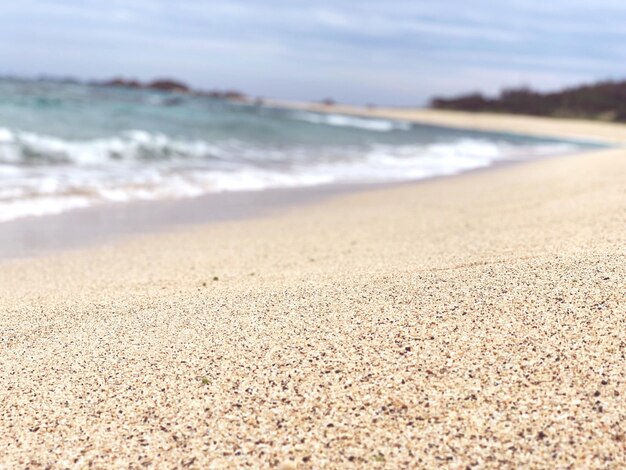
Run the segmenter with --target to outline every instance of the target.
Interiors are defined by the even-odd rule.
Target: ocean
[[[108,203],[197,197],[204,194],[231,191],[260,191],[271,188],[292,188],[323,185],[400,182],[455,174],[504,162],[573,152],[587,144],[520,136],[448,129],[383,119],[374,119],[282,109],[203,97],[145,90],[47,82],[4,79],[0,81],[0,222],[52,214]]]

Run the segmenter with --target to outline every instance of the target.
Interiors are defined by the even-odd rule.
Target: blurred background
[[[626,82],[619,81],[626,58],[626,3],[614,1],[540,0],[349,1],[141,0],[20,0],[0,3],[0,223],[114,203],[193,198],[216,193],[391,183],[450,175],[513,161],[564,154],[594,143],[437,128],[418,124],[415,119],[379,112],[381,106],[416,107],[612,120],[626,120]],[[358,109],[340,107],[337,103],[368,105]]]
[[[173,2],[164,0],[102,1],[91,0],[5,0],[0,3],[0,70],[3,74],[34,77],[42,74],[93,80],[122,76],[146,80],[164,76],[178,78],[197,88],[223,88],[240,90],[250,95],[299,100],[314,100],[331,97],[338,101],[360,104],[426,105],[432,97],[470,92],[495,93],[504,87],[528,86],[543,91],[600,80],[621,78],[624,74],[626,29],[626,3],[618,0],[508,0],[504,1],[476,0],[407,1],[335,0],[302,1],[298,0],[182,0]]]

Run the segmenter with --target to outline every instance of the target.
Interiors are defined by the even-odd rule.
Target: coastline
[[[626,243],[626,150],[613,148],[369,191],[349,193],[308,204],[305,211],[283,210],[258,219],[235,220],[136,237],[95,247],[0,264],[0,328],[4,352],[0,357],[1,443],[5,452],[0,464],[23,467],[31,463],[104,466],[138,464],[199,467],[281,466],[285,468],[447,466],[624,466],[625,419]],[[549,131],[617,142],[617,131],[609,125],[558,122]],[[494,118],[497,130],[516,131],[520,123]],[[547,129],[540,118],[526,130]]]
[[[420,184],[441,179],[452,179],[470,174],[494,171],[547,159],[557,159],[598,151],[586,149],[579,152],[495,162],[488,166],[465,170],[456,174],[432,176],[418,179],[392,182],[331,184],[290,188],[273,188],[257,191],[240,191],[212,193],[190,198],[110,203],[49,215],[23,218],[0,223],[0,263],[4,260],[29,258],[94,247],[105,244],[117,243],[134,237],[192,229],[196,226],[232,221],[264,218],[302,209],[349,194],[370,193]]]
[[[301,187],[210,193],[190,198],[105,203],[85,208],[74,209],[56,214],[21,218],[0,223],[0,260],[46,255],[59,250],[78,249],[116,242],[130,237],[172,230],[183,230],[199,225],[250,218],[261,218],[333,198],[348,193],[358,193],[416,184],[431,180],[454,178],[461,175],[494,170],[512,165],[526,164],[537,160],[567,157],[573,154],[598,151],[591,149],[581,149],[577,152],[531,157],[522,159],[497,161],[487,166],[462,171],[448,175],[436,175],[412,180],[364,183],[336,183]],[[331,106],[307,103],[269,101],[267,106],[272,106],[326,113],[340,113],[365,117],[412,121],[419,124],[514,135],[560,139],[573,141],[578,140],[567,122],[565,126],[546,125],[545,118],[539,118],[527,128],[521,128],[516,116],[471,116],[480,123],[476,126],[466,113],[417,109],[409,110],[385,108],[371,109],[339,105]],[[585,133],[592,144],[608,146],[626,145],[626,137],[622,143],[614,136],[615,130],[609,124],[610,132],[596,129],[595,123],[589,123],[593,130]],[[574,131],[582,123],[576,121]]]
[[[345,105],[326,105],[318,103],[299,102],[275,100],[268,100],[267,104],[271,106],[325,113],[335,113],[374,118],[382,118],[408,121],[420,124],[479,131],[498,132],[543,137],[589,141],[601,143],[622,145],[626,144],[626,124],[622,123],[607,122],[562,118],[554,118],[522,115],[487,113],[474,113],[459,111],[436,110],[424,108],[412,108],[364,107]]]

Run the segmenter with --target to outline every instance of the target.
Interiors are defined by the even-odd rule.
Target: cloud
[[[581,80],[619,76],[626,52],[621,46],[626,38],[626,3],[614,0],[599,0],[593,3],[581,0],[511,0],[499,2],[488,0],[397,0],[384,2],[367,0],[180,0],[173,2],[167,0],[24,0],[0,3],[0,49],[4,58],[1,72],[36,74],[41,72],[96,77],[124,74],[145,78],[166,73],[189,81],[197,86],[235,86],[257,95],[310,99],[331,95],[341,100],[388,102],[399,104],[422,102],[430,95],[480,89],[488,91],[522,82],[546,89]]]

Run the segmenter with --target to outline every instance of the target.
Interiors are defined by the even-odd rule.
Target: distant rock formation
[[[91,84],[96,86],[119,87],[138,89],[146,89],[177,93],[182,93],[219,99],[242,102],[247,101],[247,96],[239,91],[231,90],[220,91],[220,90],[205,91],[201,90],[195,90],[191,88],[186,84],[177,80],[171,79],[157,79],[147,83],[143,83],[137,80],[120,78],[115,78],[101,82],[92,82]]]
[[[146,88],[164,91],[184,93],[187,93],[191,91],[190,87],[183,83],[172,79],[158,79],[151,82],[144,86]]]
[[[137,80],[120,78],[115,78],[102,82],[95,82],[95,84],[101,86],[120,87],[131,88],[152,89],[162,91],[187,93],[190,92],[190,88],[185,84],[179,81],[171,79],[158,79],[147,83],[143,83]]]
[[[101,86],[117,87],[136,88],[142,88],[143,86],[139,81],[130,79],[118,78],[113,79],[102,82],[93,82],[94,85]]]
[[[221,96],[225,99],[237,101],[243,101],[247,98],[246,97],[243,93],[237,91],[232,90],[228,91],[224,91]]]

